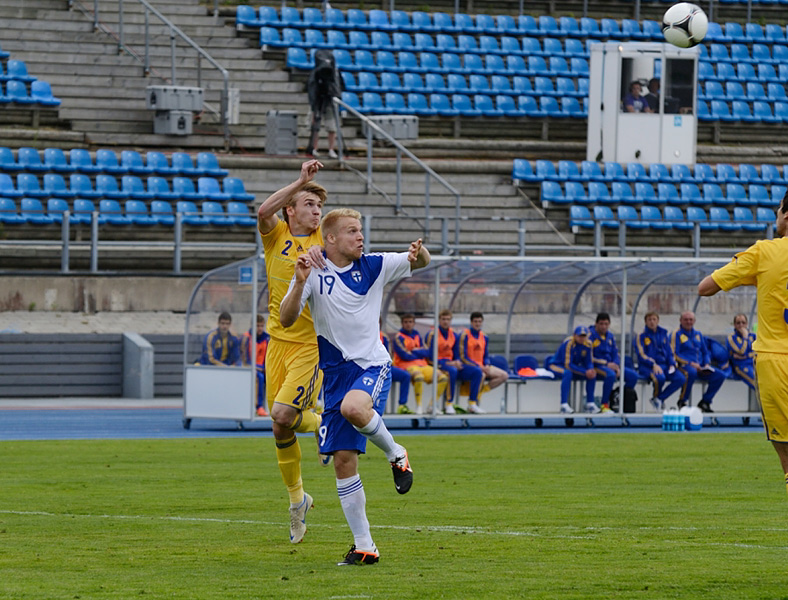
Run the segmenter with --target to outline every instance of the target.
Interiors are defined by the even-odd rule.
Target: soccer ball
[[[662,29],[666,41],[680,48],[690,48],[701,42],[707,33],[708,25],[708,18],[704,11],[697,5],[685,2],[681,2],[670,7],[663,16]]]

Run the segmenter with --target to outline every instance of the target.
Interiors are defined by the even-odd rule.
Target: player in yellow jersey
[[[784,237],[788,232],[788,192],[777,211],[776,224],[777,239],[759,241],[743,252],[736,254],[730,263],[713,272],[698,284],[698,293],[702,296],[711,296],[722,290],[727,291],[742,285],[757,286],[757,307],[758,335],[754,343],[756,382],[766,436],[778,454],[785,476],[785,481],[788,488],[788,237]]]
[[[268,408],[272,419],[278,464],[290,498],[290,541],[295,544],[301,541],[306,530],[305,516],[313,503],[311,495],[305,493],[301,476],[301,451],[296,433],[316,432],[321,422],[321,416],[311,411],[322,384],[322,372],[318,367],[318,347],[311,316],[306,309],[294,325],[286,329],[282,327],[279,317],[279,307],[291,281],[298,256],[307,253],[310,247],[322,247],[322,235],[319,227],[327,191],[312,180],[322,165],[317,159],[302,163],[299,179],[268,196],[258,209],[258,228],[263,242],[269,297],[268,306],[269,310],[268,331],[270,338],[266,359],[267,382],[266,393]],[[282,220],[276,215],[281,209]]]

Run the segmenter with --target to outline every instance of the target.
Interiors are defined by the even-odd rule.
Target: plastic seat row
[[[168,181],[160,176],[148,176],[146,185],[138,175],[122,175],[120,186],[114,174],[98,173],[95,178],[95,189],[89,175],[82,173],[72,173],[69,177],[68,186],[62,175],[57,173],[47,173],[43,175],[43,185],[40,184],[38,175],[30,173],[20,173],[16,175],[16,186],[10,174],[0,172],[0,196],[12,198],[28,197],[43,198],[51,197],[96,199],[101,198],[124,199],[128,198],[145,199],[209,199],[219,201],[228,201],[232,200],[249,201],[254,200],[254,195],[246,193],[242,179],[231,177],[225,177],[220,185],[219,180],[211,177],[198,177],[196,189],[191,178],[177,176],[173,178],[171,189]]]
[[[307,49],[315,49],[326,48],[330,49],[407,51],[416,52],[422,51],[508,55],[575,56],[586,58],[590,55],[589,43],[599,43],[599,40],[588,40],[586,44],[578,38],[542,38],[502,36],[500,39],[492,36],[482,36],[478,38],[463,34],[456,37],[446,34],[417,33],[413,35],[406,33],[398,32],[391,35],[385,32],[372,32],[369,36],[364,31],[352,31],[347,35],[339,30],[329,30],[324,33],[319,30],[307,29],[302,34],[299,30],[288,28],[280,30],[264,26],[260,31],[260,45],[266,47],[301,47]]]
[[[751,50],[747,45],[739,43],[732,43],[729,47],[723,44],[717,43],[710,43],[708,46],[708,59],[712,62],[753,63],[758,64],[762,63],[781,64],[788,63],[788,45],[777,44],[769,45],[762,43],[757,43],[753,44]]]
[[[743,25],[737,22],[727,22],[723,24],[710,21],[707,33],[704,40],[710,42],[771,43],[786,43],[786,26],[773,23],[762,26],[758,23],[752,22]]]
[[[379,77],[374,73],[361,71],[356,74],[349,72],[342,72],[344,87],[347,91],[361,93],[366,91],[375,92],[385,92],[389,91],[401,93],[415,92],[422,93],[479,93],[493,95],[502,94],[506,95],[567,96],[584,97],[588,96],[588,78],[579,78],[577,87],[573,78],[560,77],[555,79],[539,76],[533,78],[518,76],[511,78],[501,75],[494,75],[489,78],[483,75],[473,74],[467,78],[461,74],[450,73],[445,79],[441,74],[428,73],[423,77],[417,73],[404,73],[401,79],[398,74],[384,72]]]
[[[368,14],[358,9],[348,9],[344,14],[340,9],[329,8],[325,14],[315,8],[304,8],[303,13],[292,7],[283,7],[280,13],[272,6],[263,6],[256,10],[250,5],[237,6],[236,22],[239,29],[264,27],[302,29],[330,29],[350,31],[463,34],[516,35],[610,39],[661,40],[663,36],[658,21],[625,19],[620,22],[610,18],[596,19],[584,17],[579,20],[568,16],[556,18],[546,14],[536,18],[529,15],[517,16],[456,13],[433,12],[415,11],[409,13],[399,10],[389,12],[376,9],[370,10]]]
[[[593,229],[597,221],[605,229],[617,229],[623,221],[628,229],[651,229],[661,231],[671,230],[684,231],[692,230],[697,222],[701,231],[714,231],[731,232],[744,231],[759,232],[765,230],[768,225],[775,223],[775,212],[769,208],[758,208],[755,214],[747,207],[734,207],[733,218],[725,207],[711,207],[707,213],[702,207],[688,207],[685,214],[679,207],[665,207],[664,212],[653,206],[642,206],[640,213],[633,206],[619,206],[615,212],[608,206],[595,206],[592,213],[586,206],[570,206],[570,227],[575,234],[584,229]]]
[[[483,58],[479,55],[456,55],[451,60],[446,53],[442,55],[426,52],[420,53],[379,51],[375,53],[365,50],[357,50],[351,54],[348,50],[335,49],[333,52],[338,70],[343,71],[441,73],[495,73],[508,75],[515,74],[526,76],[542,75],[547,76],[589,77],[589,65],[587,59],[576,57],[568,59],[561,57],[552,57],[547,60],[541,56],[524,57],[512,55],[500,60],[487,56]],[[289,48],[287,52],[286,65],[291,68],[310,69],[315,63],[303,49]]]
[[[724,100],[713,100],[709,101],[699,100],[697,114],[700,121],[747,122],[758,122],[773,123],[788,122],[788,102],[784,101],[771,102],[764,100],[758,100],[751,102],[747,100],[734,100],[729,103]]]
[[[788,64],[777,65],[766,63],[753,64],[744,62],[735,64],[726,62],[713,63],[706,61],[698,61],[698,78],[700,82],[715,80],[723,82],[732,81],[746,82],[750,81],[767,82],[777,82],[782,83],[788,80]]]
[[[352,92],[343,92],[342,100],[360,113],[375,114],[403,114],[477,117],[482,116],[505,117],[523,117],[586,118],[588,108],[575,97],[563,97],[559,99],[553,96],[545,96],[539,97],[523,95],[518,96],[477,94],[472,96],[465,94],[445,94],[437,93],[425,94],[412,92],[407,94],[388,92],[382,95],[375,92],[363,92],[360,101],[358,95]]]
[[[148,151],[144,161],[139,152],[132,150],[122,150],[120,160],[114,150],[100,149],[95,152],[95,162],[88,151],[84,149],[71,149],[66,157],[66,152],[58,148],[45,148],[42,155],[35,147],[19,147],[15,160],[12,149],[0,146],[0,172],[14,172],[18,171],[70,173],[76,171],[84,173],[137,174],[150,174],[224,177],[229,172],[219,166],[216,155],[210,152],[201,152],[197,154],[195,163],[189,154],[182,152],[173,152],[171,162],[164,153],[157,151]]]
[[[708,206],[757,206],[772,207],[779,204],[788,188],[784,185],[773,185],[770,190],[767,186],[760,184],[751,184],[746,187],[739,183],[728,183],[723,186],[715,183],[696,184],[692,183],[659,183],[655,186],[647,182],[636,182],[633,186],[627,182],[615,181],[609,185],[604,182],[592,181],[585,184],[575,181],[567,181],[562,184],[555,181],[545,181],[541,183],[540,196],[542,204],[546,207],[563,204],[581,204],[604,205],[620,204],[635,205],[647,204],[651,205]]]
[[[5,82],[0,88],[0,104],[8,104],[12,103],[26,106],[39,105],[50,107],[60,106],[62,100],[54,96],[52,92],[50,84],[46,81],[38,80],[31,82],[29,92],[25,82],[16,80],[12,80]]]
[[[199,209],[194,201],[183,200],[177,201],[174,208],[169,202],[161,200],[153,200],[149,210],[144,201],[134,199],[126,200],[123,206],[115,199],[103,199],[98,204],[98,224],[103,225],[159,225],[172,226],[175,222],[175,213],[182,213],[182,223],[189,225],[255,226],[257,222],[248,205],[242,202],[234,201],[227,203],[226,210],[220,202],[207,200],[202,202]],[[70,211],[69,224],[90,224],[97,208],[91,200],[83,199],[75,199],[72,207],[66,200],[55,198],[49,199],[45,208],[40,200],[35,198],[22,198],[18,210],[15,200],[7,198],[0,198],[0,223],[47,225],[62,223],[64,212]]]
[[[746,100],[753,101],[757,100],[768,101],[788,101],[784,84],[772,82],[766,84],[766,89],[761,82],[753,81],[742,82],[738,81],[727,81],[724,85],[719,81],[706,81],[699,89],[698,98],[705,100]]]
[[[662,163],[653,163],[647,166],[637,162],[623,163],[612,161],[602,163],[586,160],[579,163],[569,160],[559,160],[557,166],[551,161],[542,159],[535,161],[533,167],[530,161],[522,158],[515,158],[512,168],[512,179],[519,181],[541,182],[546,180],[555,181],[601,181],[609,183],[615,181],[658,183],[740,183],[744,184],[757,183],[767,185],[777,184],[788,185],[788,166],[779,167],[775,165],[765,163],[758,166],[744,162],[737,166],[727,163],[712,165],[705,163],[698,163],[693,167],[683,164],[666,165]]]

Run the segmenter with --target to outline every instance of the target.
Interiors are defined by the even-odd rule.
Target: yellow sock
[[[421,406],[422,393],[423,389],[423,380],[419,379],[415,379],[412,383],[413,385],[415,401],[417,406]]]
[[[315,431],[319,428],[323,418],[318,414],[308,410],[306,411],[301,411],[292,425],[291,423],[290,429],[299,433],[310,433]]]
[[[299,504],[303,501],[304,493],[301,475],[301,450],[297,439],[294,434],[292,439],[284,441],[276,441],[276,451],[279,469],[288,492],[291,504]]]
[[[787,491],[788,493],[788,473],[786,473],[785,476],[785,480]]]
[[[448,385],[448,378],[446,378],[442,380],[438,379],[437,390],[437,395],[439,398],[443,396]]]

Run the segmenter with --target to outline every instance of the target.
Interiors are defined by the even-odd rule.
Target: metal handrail
[[[455,197],[455,220],[454,243],[449,246],[451,251],[459,253],[460,249],[460,238],[461,200],[460,193],[441,176],[387,132],[366,116],[362,114],[339,98],[333,97],[336,122],[339,123],[339,107],[343,107],[366,125],[367,141],[367,161],[366,176],[348,165],[345,157],[344,146],[344,140],[341,133],[341,128],[338,128],[339,158],[342,167],[352,170],[361,176],[367,184],[367,192],[371,187],[388,198],[388,196],[373,183],[373,148],[372,139],[373,131],[395,147],[397,163],[396,168],[396,212],[401,212],[401,158],[403,154],[409,158],[426,173],[425,186],[425,204],[424,225],[425,239],[429,237],[430,206],[429,185],[432,177]]]
[[[219,71],[223,79],[223,86],[220,99],[220,108],[218,112],[209,105],[205,105],[209,111],[218,116],[221,122],[225,146],[229,148],[230,139],[229,122],[229,72],[171,21],[154,7],[146,0],[129,0],[140,3],[145,9],[144,17],[145,37],[145,51],[142,57],[131,47],[125,43],[124,28],[124,0],[118,0],[118,29],[117,36],[119,52],[124,51],[137,60],[143,63],[146,75],[151,72],[150,55],[149,13],[153,13],[169,30],[171,51],[171,74],[170,81],[171,85],[177,85],[176,58],[176,36],[197,52],[197,85],[201,88],[202,80],[201,58],[203,58]],[[98,0],[93,0],[93,25],[95,30],[102,30],[111,35],[116,35],[109,27],[100,23],[99,14]],[[72,0],[72,4],[79,3],[82,11],[89,15],[89,11],[76,0]],[[163,75],[159,75],[163,79],[167,80]]]

